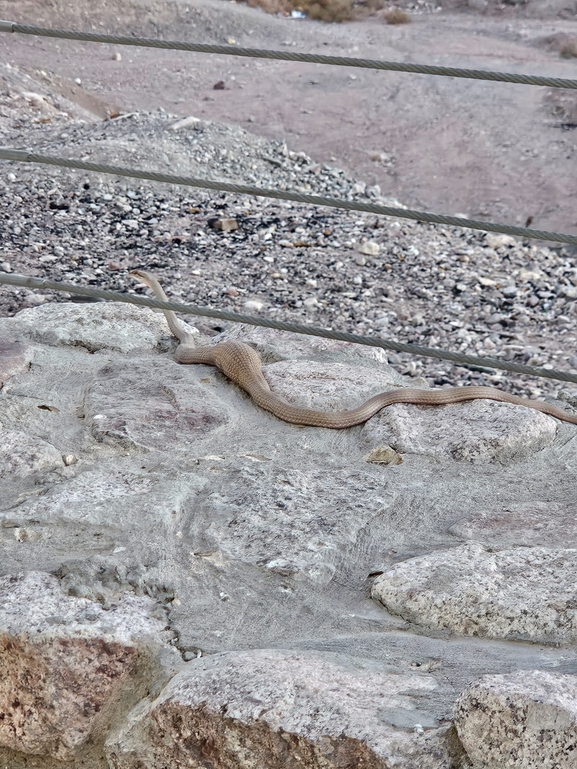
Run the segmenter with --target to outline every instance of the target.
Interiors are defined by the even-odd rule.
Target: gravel
[[[144,291],[126,273],[137,266],[154,272],[175,300],[380,336],[390,339],[577,372],[577,272],[573,247],[554,248],[505,236],[286,203],[97,176],[5,162],[0,168],[0,266],[2,270],[120,290]],[[265,140],[237,127],[193,120],[183,123],[167,113],[135,114],[101,122],[59,101],[40,83],[13,69],[0,71],[5,83],[0,96],[0,141],[4,144],[73,157],[303,191],[351,199],[382,201],[379,188],[370,188],[336,168],[319,164],[302,152],[291,152],[283,142]],[[403,373],[425,377],[434,386],[487,383],[531,397],[577,391],[574,385],[452,365],[447,362],[390,354],[390,360]],[[0,314],[7,315],[49,299],[68,301],[68,296],[0,286]],[[239,229],[218,228],[222,219],[235,219]],[[23,95],[35,91],[41,98]]]

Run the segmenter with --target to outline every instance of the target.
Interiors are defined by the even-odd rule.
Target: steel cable
[[[42,164],[147,180],[185,186],[292,201],[320,206],[344,209],[409,219],[418,221],[508,234],[517,236],[577,245],[577,235],[573,235],[451,216],[440,215],[408,209],[404,209],[375,204],[337,199],[300,193],[255,187],[239,184],[132,169],[111,165],[48,156],[25,150],[6,148],[0,148],[0,159]]]
[[[577,89],[577,80],[560,78],[469,69],[384,61],[357,58],[246,48],[230,45],[217,45],[158,40],[149,38],[120,36],[60,29],[52,29],[0,20],[0,32],[8,32],[62,39],[135,46],[244,57],[290,61],[391,71],[492,81],[570,89]]]
[[[71,284],[16,274],[0,273],[0,284],[58,291],[112,301],[118,301],[131,304],[228,321],[284,331],[354,343],[421,356],[451,361],[461,365],[503,370],[516,373],[568,382],[577,383],[577,374],[550,369],[534,367],[491,358],[480,357],[415,345],[391,341],[375,337],[360,335],[289,322],[272,320],[231,312],[173,302],[165,302],[158,299]]]

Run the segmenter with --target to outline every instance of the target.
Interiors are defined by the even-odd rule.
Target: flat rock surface
[[[532,547],[541,545],[550,548],[577,548],[577,509],[574,503],[560,505],[553,502],[544,502],[537,501],[509,505],[501,511],[486,511],[475,516],[457,521],[448,531],[460,539],[476,541],[488,545],[503,548],[518,546]]]
[[[515,548],[493,552],[476,543],[405,561],[376,578],[371,594],[392,612],[423,625],[444,628],[462,635],[480,635],[492,638],[518,638],[540,642],[575,642],[577,630],[574,605],[574,587],[577,576],[577,549]]]
[[[522,769],[536,769],[540,767],[567,769],[574,766],[577,756],[577,677],[536,671],[523,671],[507,675],[486,676],[471,685],[462,694],[455,706],[455,723],[460,737],[476,769],[489,769],[495,766],[513,766]]]

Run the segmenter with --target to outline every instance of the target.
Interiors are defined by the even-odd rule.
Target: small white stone
[[[487,233],[485,237],[486,242],[489,247],[496,249],[500,247],[513,246],[517,244],[517,240],[509,235],[492,233]]]
[[[115,61],[120,61],[122,60],[122,56],[121,53],[118,52],[114,54],[112,58]]]
[[[171,130],[176,131],[190,126],[199,123],[200,119],[193,116],[188,116],[178,121],[170,126]]]
[[[375,256],[379,254],[380,250],[380,245],[373,241],[368,241],[360,245],[358,249],[360,253],[371,256]]]
[[[247,300],[244,304],[244,308],[249,311],[261,311],[264,307],[264,303],[258,300]]]

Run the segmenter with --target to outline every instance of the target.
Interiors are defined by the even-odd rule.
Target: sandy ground
[[[5,34],[0,36],[0,57],[7,62],[60,75],[64,92],[103,115],[116,105],[123,110],[163,108],[175,114],[237,123],[266,137],[285,139],[291,149],[306,151],[316,159],[342,167],[412,207],[523,224],[531,217],[533,227],[577,232],[577,95],[574,91],[312,65],[94,45]],[[78,3],[0,1],[0,17],[34,24],[143,34],[170,39],[223,43],[232,38],[240,45],[521,72],[577,78],[577,59],[563,59],[548,39],[556,35],[577,37],[577,14],[571,3],[506,7],[493,14],[443,12],[415,15],[412,24],[391,27],[378,18],[338,25],[286,20],[223,0],[199,0],[195,3],[124,2],[121,16],[110,2]],[[213,90],[214,83],[223,80],[225,90]]]

